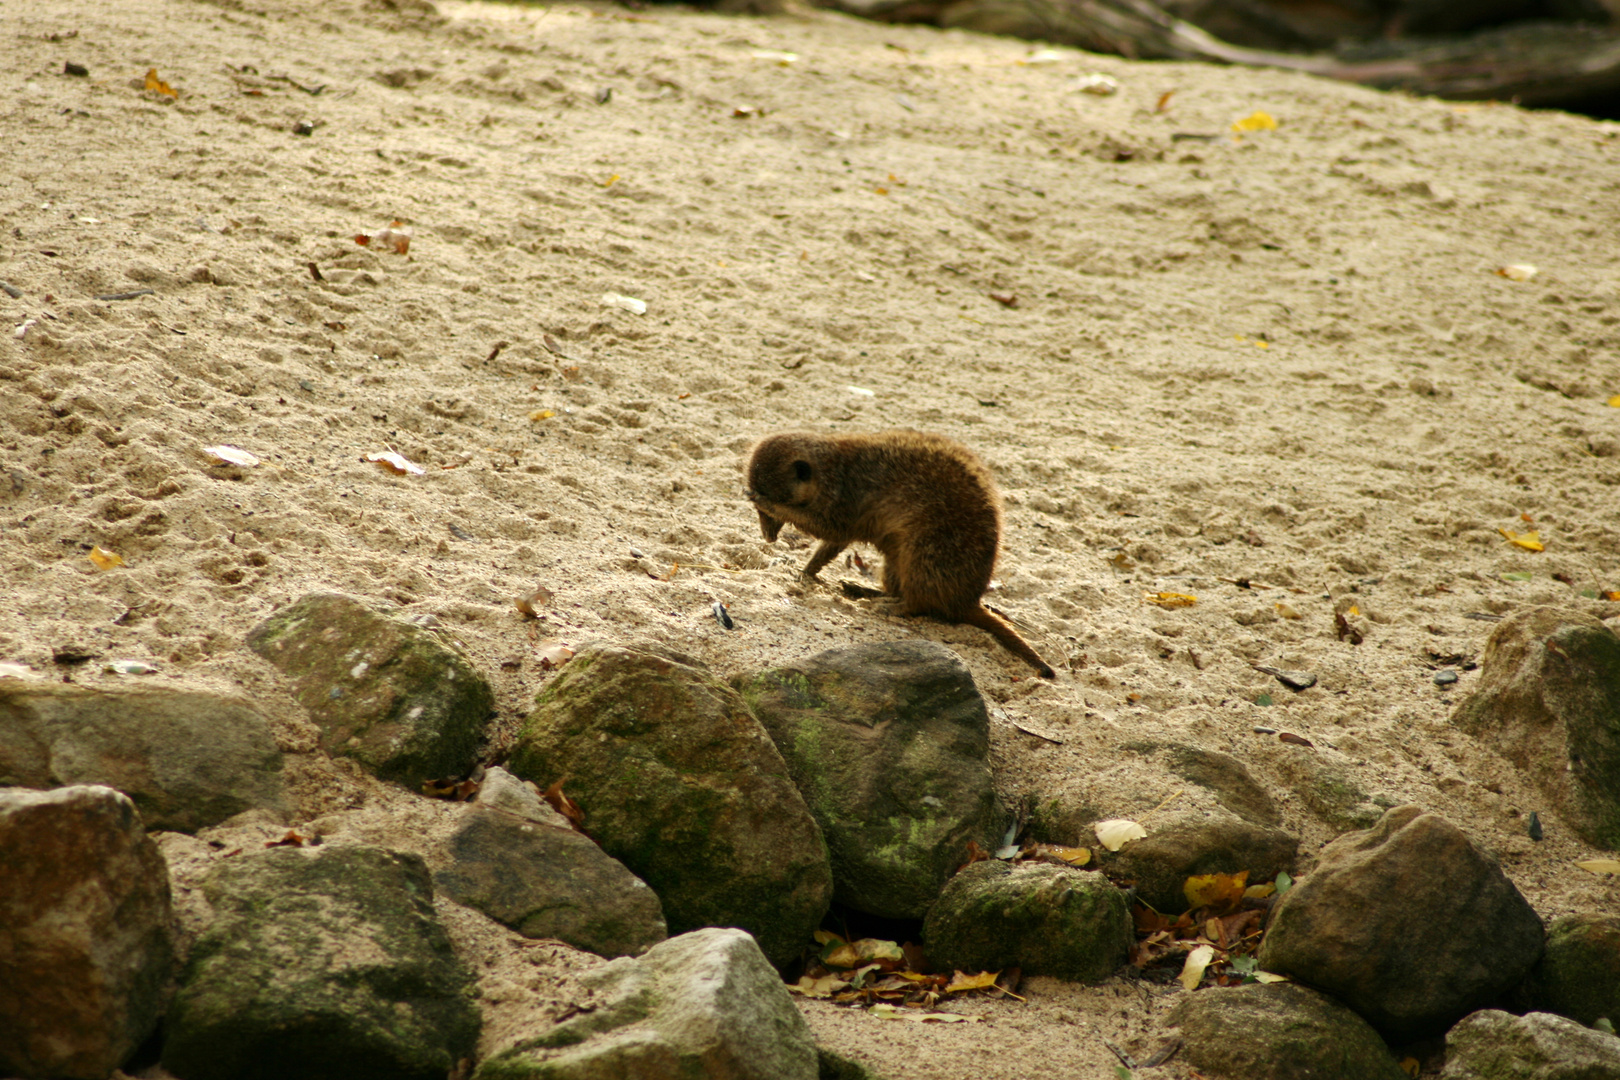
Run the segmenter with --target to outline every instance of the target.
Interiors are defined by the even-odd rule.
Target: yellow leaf
[[[849,988],[850,983],[836,976],[829,975],[818,978],[803,975],[797,984],[788,984],[787,989],[793,993],[798,993],[811,998],[828,998],[838,991]]]
[[[1620,860],[1610,859],[1595,859],[1576,863],[1577,867],[1596,874],[1620,874]]]
[[[613,174],[605,180],[601,182],[601,186],[605,188],[610,188],[621,179],[620,174]]]
[[[1092,852],[1086,847],[1072,847],[1052,845],[1043,847],[1044,851],[1074,866],[1083,866],[1090,861]]]
[[[1256,981],[1265,984],[1290,981],[1288,977],[1283,975],[1261,971],[1256,971],[1253,976]]]
[[[1244,899],[1260,900],[1270,896],[1276,891],[1275,883],[1265,883],[1246,887],[1243,894]]]
[[[1407,1057],[1402,1059],[1399,1063],[1400,1068],[1410,1077],[1415,1078],[1419,1076],[1421,1071],[1421,1064],[1418,1059],[1411,1057]]]
[[[1233,123],[1231,127],[1232,131],[1239,133],[1267,130],[1276,130],[1278,125],[1274,118],[1264,111],[1257,110],[1249,116]]]
[[[1110,819],[1096,823],[1094,830],[1100,842],[1110,851],[1118,851],[1126,843],[1132,840],[1141,839],[1147,836],[1146,830],[1138,823],[1125,819]]]
[[[1278,615],[1283,618],[1293,620],[1299,620],[1304,617],[1294,608],[1290,605],[1280,602],[1276,602],[1274,607]]]
[[[1603,593],[1603,598],[1610,601],[1620,601],[1620,591],[1607,591]]]
[[[818,929],[813,933],[813,937],[819,944],[826,945],[834,941],[842,943],[844,939],[829,931]]]
[[[1620,395],[1616,395],[1607,400],[1607,404],[1611,407],[1620,408]]]
[[[178,97],[178,92],[158,77],[156,68],[150,68],[146,75],[144,89],[157,92],[172,97]]]
[[[1195,990],[1201,981],[1205,970],[1214,957],[1215,949],[1209,945],[1200,945],[1192,950],[1187,956],[1182,973],[1177,977],[1187,991]]]
[[[1157,593],[1144,593],[1144,599],[1148,602],[1164,608],[1173,608],[1190,607],[1197,603],[1196,597],[1191,595],[1173,592],[1159,592]]]
[[[125,565],[124,560],[116,553],[103,549],[98,546],[93,546],[88,558],[97,569],[104,571]]]
[[[1185,880],[1183,891],[1192,909],[1214,905],[1235,905],[1243,896],[1246,887],[1248,870],[1233,874],[1212,874],[1191,876]]]
[[[1544,546],[1539,539],[1539,531],[1532,531],[1522,534],[1518,534],[1503,528],[1497,530],[1514,546],[1527,551],[1536,552],[1544,551]]]
[[[1343,614],[1354,616],[1360,616],[1359,608],[1356,604],[1352,603]]]
[[[555,416],[555,411],[548,409],[544,409],[531,412],[528,417],[532,421],[537,422],[545,420]]]
[[[945,988],[946,993],[960,992],[970,990],[994,988],[999,972],[983,972],[977,975],[969,976],[960,971],[955,971],[953,978]]]

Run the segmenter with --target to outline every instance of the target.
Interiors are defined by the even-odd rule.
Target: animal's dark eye
[[[808,481],[812,475],[812,469],[809,463],[802,460],[793,462],[793,469],[799,481]]]

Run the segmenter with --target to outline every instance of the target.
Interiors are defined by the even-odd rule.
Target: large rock
[[[1620,1037],[1591,1029],[1563,1017],[1537,1012],[1521,1016],[1497,1010],[1485,1010],[1471,1014],[1446,1034],[1446,1063],[1439,1080],[1620,1080]]]
[[[1047,975],[1075,982],[1095,982],[1109,977],[1126,961],[1134,936],[1126,895],[1099,873],[1041,863],[1014,865],[998,860],[976,862],[951,879],[928,914],[924,928],[925,951],[936,968],[978,972],[1019,966],[1025,975]]]
[[[1176,744],[1168,747],[1166,762],[1172,772],[1213,792],[1222,806],[1245,820],[1264,826],[1280,825],[1281,815],[1269,792],[1256,781],[1244,763],[1231,755],[1187,744]]]
[[[668,937],[659,899],[649,887],[589,839],[568,826],[557,813],[502,769],[489,769],[476,804],[468,805],[440,855],[444,865],[434,873],[435,886],[455,901],[478,910],[528,937],[556,939],[605,957],[637,955]]]
[[[1216,1080],[1403,1080],[1407,1077],[1378,1033],[1351,1009],[1327,996],[1295,983],[1274,983],[1202,990],[1184,997],[1170,1012],[1167,1022],[1178,1027],[1184,1044],[1180,1057]]]
[[[433,909],[431,879],[421,859],[375,847],[330,845],[308,849],[282,848],[220,862],[200,884],[215,914],[195,943],[166,1024],[163,1067],[183,1080],[442,1080],[458,1061],[472,1053],[480,1022],[470,983]]]
[[[1453,724],[1491,746],[1529,776],[1546,799],[1585,840],[1604,849],[1620,849],[1620,636],[1590,614],[1539,606],[1510,616],[1496,626],[1486,642],[1478,691],[1461,702],[1451,717]]]
[[[775,971],[749,935],[736,929],[706,929],[671,938],[637,959],[621,958],[581,978],[596,1007],[494,1052],[478,1069],[473,1080],[630,1080],[634,1078],[689,1078],[705,1080],[817,1080],[818,1060],[810,1030]]]
[[[415,788],[428,779],[463,775],[472,767],[492,709],[493,695],[488,683],[459,652],[430,631],[375,612],[354,599],[336,594],[311,594],[273,615],[248,633],[247,645],[289,676],[297,698],[322,730],[322,747],[330,754],[352,757],[377,776]]]
[[[1139,896],[1156,910],[1173,914],[1189,909],[1184,887],[1188,877],[1215,873],[1232,874],[1247,870],[1250,883],[1270,882],[1281,872],[1294,872],[1299,841],[1282,830],[1248,823],[1231,816],[1209,820],[1179,817],[1156,827],[1150,836],[1133,842],[1117,853],[1098,850],[1098,869],[1106,871],[1113,880],[1133,883]]]
[[[989,722],[985,704],[967,667],[954,652],[933,642],[891,642],[830,650],[793,665],[734,678],[732,682],[771,735],[826,838],[832,862],[835,901],[882,917],[921,918],[953,871],[966,860],[970,841],[994,851],[1007,825],[1007,816],[997,801],[988,766]]]
[[[243,698],[198,691],[152,687],[106,690],[69,685],[0,680],[0,784],[39,788],[78,784],[101,784],[120,790],[134,801],[147,827],[189,832],[218,823],[245,810],[259,808],[282,814],[287,808],[282,776],[283,759],[262,712]]]
[[[708,926],[736,926],[752,932],[771,962],[783,965],[802,949],[828,907],[832,884],[826,846],[776,747],[737,693],[692,662],[660,652],[595,643],[582,648],[541,695],[521,732],[508,766],[514,774],[544,786],[567,777],[566,792],[585,809],[585,831],[658,894],[672,934]]]
[[[1576,914],[1558,917],[1549,925],[1545,953],[1515,996],[1515,1009],[1554,1013],[1591,1025],[1601,1018],[1620,1023],[1620,915]]]
[[[0,864],[6,871],[0,893],[0,1075],[101,1080],[123,1063],[155,1027],[169,997],[174,959],[169,877],[164,859],[146,835],[133,802],[106,786],[75,786],[50,791],[0,790]]]
[[[1336,996],[1395,1042],[1439,1033],[1463,1015],[1497,999],[1521,980],[1541,956],[1544,933],[1541,921],[1494,860],[1474,846],[1454,825],[1413,805],[1392,809],[1372,830],[1344,835],[1323,849],[1316,869],[1285,894],[1275,909],[1258,958],[1263,969],[1288,975]]]

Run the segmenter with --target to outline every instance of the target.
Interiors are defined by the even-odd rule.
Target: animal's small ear
[[[801,482],[810,480],[812,474],[812,468],[808,462],[802,460],[798,460],[793,463],[793,468],[797,478]]]

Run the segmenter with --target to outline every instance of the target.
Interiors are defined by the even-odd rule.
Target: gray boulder
[[[1549,925],[1545,953],[1515,996],[1516,1010],[1556,1013],[1589,1026],[1602,1017],[1620,1024],[1620,915],[1578,914],[1558,917]]]
[[[1532,779],[1539,791],[1583,839],[1599,848],[1620,849],[1620,636],[1592,615],[1549,607],[1538,607],[1509,616],[1496,626],[1486,642],[1478,690],[1458,705],[1451,722],[1499,752]]]
[[[71,685],[0,680],[0,784],[39,788],[78,784],[100,784],[120,790],[134,801],[147,827],[189,832],[218,823],[250,808],[280,813],[287,810],[282,774],[283,760],[264,715],[246,699],[206,692],[154,687],[103,690]]]
[[[988,851],[997,848],[1009,818],[996,799],[988,765],[989,721],[985,705],[967,667],[953,651],[933,642],[892,642],[828,650],[794,665],[736,677],[732,681],[773,739],[828,842],[834,881],[834,899],[859,911],[894,918],[921,918],[953,871],[966,860],[970,840]]]
[[[1450,823],[1413,805],[1390,810],[1373,829],[1340,837],[1324,848],[1314,871],[1296,883],[1277,904],[1258,957],[1263,969],[1288,975],[1337,997],[1394,1041],[1439,1034],[1463,1015],[1504,995],[1527,974],[1542,953],[1544,932],[1540,919],[1494,861]]]
[[[656,946],[639,959],[620,958],[580,979],[596,1007],[537,1033],[525,1033],[490,1055],[475,1072],[473,1080],[625,1080],[629,1078],[700,1078],[704,1080],[817,1080],[819,1060],[810,1030],[772,966],[750,936],[741,930],[712,928],[681,935]]]
[[[461,653],[429,630],[373,611],[355,599],[336,594],[312,594],[277,612],[250,632],[246,644],[289,677],[296,697],[322,731],[321,746],[331,755],[351,757],[376,776],[416,789],[426,780],[464,774],[472,767],[492,710],[493,694],[487,682]]]
[[[1135,936],[1125,894],[1101,874],[1043,863],[1018,864],[992,860],[973,863],[950,880],[929,912],[924,927],[924,943],[929,960],[936,968],[978,972],[1020,967],[1025,975],[1047,975],[1075,982],[1097,982],[1109,977],[1126,961]]]
[[[505,809],[484,805],[482,790],[479,803],[467,807],[440,855],[444,865],[433,874],[437,889],[457,902],[473,908],[531,938],[556,939],[605,957],[637,955],[668,937],[660,903],[654,892],[593,842],[568,826],[540,822]]]
[[[1535,1012],[1522,1016],[1496,1010],[1483,1010],[1468,1016],[1446,1034],[1446,1063],[1440,1074],[1441,1080],[1620,1080],[1620,1038],[1553,1014]]]
[[[166,862],[146,834],[133,802],[106,786],[74,786],[50,791],[0,790],[0,865],[6,868],[5,888],[0,889],[0,1042],[0,1075],[102,1080],[127,1059],[156,1026],[170,995],[174,958],[170,887]]]
[[[1281,820],[1281,815],[1269,792],[1256,781],[1244,763],[1231,755],[1187,744],[1174,744],[1167,749],[1166,762],[1172,772],[1186,780],[1212,791],[1222,806],[1247,821],[1264,826],[1277,826]]]
[[[215,914],[194,945],[166,1024],[162,1066],[181,1080],[442,1080],[460,1059],[471,1055],[480,1025],[471,983],[434,911],[429,873],[421,859],[371,846],[327,846],[307,849],[281,848],[220,862],[200,885]]]
[[[738,693],[693,663],[652,650],[595,643],[583,647],[540,695],[519,736],[507,767],[516,775],[544,786],[566,776],[568,794],[584,808],[586,833],[657,893],[672,934],[709,926],[736,926],[752,933],[771,962],[783,965],[803,948],[828,907],[832,886],[826,846],[777,749]]]
[[[1157,826],[1150,836],[1133,842],[1118,852],[1097,849],[1097,868],[1106,871],[1113,880],[1133,882],[1139,896],[1157,911],[1173,914],[1189,909],[1184,889],[1188,876],[1248,871],[1250,884],[1271,881],[1281,872],[1294,873],[1299,840],[1279,829],[1252,824],[1233,817],[1203,818],[1179,817]]]
[[[1167,1022],[1178,1027],[1184,1045],[1180,1056],[1208,1076],[1222,1080],[1404,1080],[1407,1076],[1377,1032],[1352,1010],[1328,996],[1294,983],[1275,983],[1204,989],[1183,997],[1170,1012]]]

